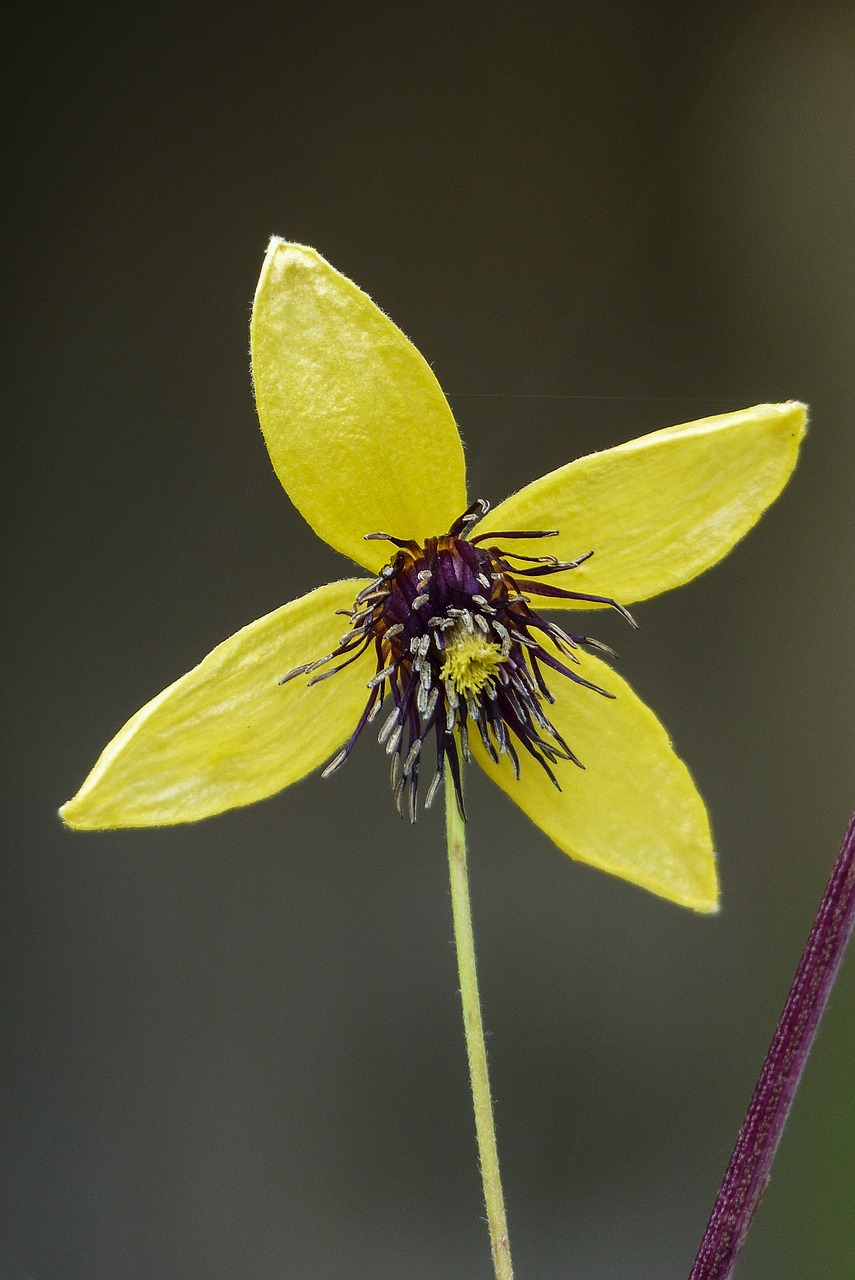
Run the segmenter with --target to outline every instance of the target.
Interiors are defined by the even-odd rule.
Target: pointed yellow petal
[[[273,466],[293,502],[322,539],[357,562],[376,571],[388,558],[388,548],[364,540],[364,534],[382,530],[400,538],[420,540],[445,532],[466,507],[465,466],[460,438],[449,406],[432,371],[415,347],[360,289],[334,269],[312,249],[274,239],[270,243],[256,292],[251,325],[253,375],[259,418]]]
[[[791,402],[777,405],[763,405],[662,430],[607,451],[583,457],[539,479],[500,504],[479,525],[477,531],[557,529],[560,536],[524,547],[529,554],[550,554],[568,562],[591,550],[594,556],[575,570],[548,578],[548,582],[568,590],[608,597],[627,605],[686,582],[721,559],[743,537],[782,490],[795,465],[806,422],[806,406]],[[578,602],[550,600],[548,608],[579,608]]]
[[[294,668],[334,650],[347,622],[334,611],[351,606],[364,581],[352,579],[326,585],[253,622],[213,650],[201,663],[137,712],[106,748],[77,795],[59,811],[67,825],[80,829],[154,826],[193,821],[265,798],[309,773],[340,747],[353,729],[368,698],[366,684],[374,667],[367,655],[326,682],[307,688],[308,675],[279,686],[279,679]]]
[[[686,767],[674,753],[663,726],[620,677],[598,659],[583,654],[579,671],[583,676],[615,695],[613,701],[557,675],[549,682],[557,702],[545,710],[585,768],[560,761],[554,768],[562,790],[558,792],[538,763],[521,750],[521,779],[517,781],[505,756],[497,767],[487,756],[480,742],[473,742],[473,753],[484,769],[561,849],[572,857],[623,878],[679,904],[704,912],[716,910],[718,895],[717,876],[707,812]]]

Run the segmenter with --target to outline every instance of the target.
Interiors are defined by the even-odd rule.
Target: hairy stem
[[[447,770],[445,784],[447,837],[453,918],[465,1033],[481,1171],[496,1280],[513,1280],[513,1275],[499,1167],[478,987],[467,870],[464,822],[459,810],[452,780]]]
[[[773,1159],[855,921],[855,817],[854,813],[828,882],[810,934],[697,1255],[688,1280],[728,1280],[770,1176]]]

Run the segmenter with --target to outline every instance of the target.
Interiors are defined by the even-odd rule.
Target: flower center
[[[555,557],[523,555],[502,547],[506,541],[549,538],[557,531],[517,531],[470,536],[473,528],[489,508],[479,499],[445,534],[420,544],[383,533],[365,535],[368,539],[389,541],[398,549],[377,577],[360,592],[350,613],[350,628],[335,651],[288,673],[281,682],[312,672],[311,684],[334,675],[373,647],[378,668],[369,681],[367,703],[350,739],[323,771],[325,777],[344,763],[366,724],[375,720],[388,696],[393,704],[379,731],[379,740],[391,759],[391,779],[398,811],[415,821],[422,749],[432,738],[436,757],[424,804],[431,805],[447,766],[463,811],[459,750],[467,762],[471,757],[470,734],[474,732],[487,755],[496,763],[505,755],[519,778],[521,749],[536,760],[559,790],[560,786],[552,766],[562,760],[581,765],[543,708],[555,701],[546,683],[544,668],[605,696],[612,696],[574,671],[581,646],[612,652],[590,637],[570,634],[532,610],[531,597],[591,601],[616,608],[632,623],[629,613],[610,599],[572,592],[543,581],[545,577],[576,568],[593,553],[588,552],[571,562],[559,562]]]
[[[485,638],[482,633],[472,633],[459,621],[447,634],[443,664],[439,673],[440,679],[451,684],[459,696],[477,696],[494,686],[499,670],[504,662],[500,645]]]

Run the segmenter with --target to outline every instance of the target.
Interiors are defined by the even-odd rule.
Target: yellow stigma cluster
[[[463,697],[475,697],[494,683],[497,673],[504,660],[500,646],[492,642],[479,632],[471,632],[459,623],[446,634],[446,644],[444,660],[439,674],[443,681],[450,682],[456,692]]]

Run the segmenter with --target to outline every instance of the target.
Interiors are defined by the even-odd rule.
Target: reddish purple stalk
[[[810,934],[697,1255],[688,1280],[727,1280],[732,1274],[741,1247],[769,1178],[773,1159],[855,921],[855,818],[853,814],[828,882]]]

